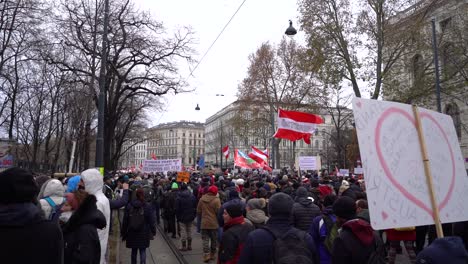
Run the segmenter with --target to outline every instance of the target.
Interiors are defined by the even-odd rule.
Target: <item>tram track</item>
[[[158,234],[156,235],[161,235],[164,240],[169,247],[172,252],[180,264],[189,264],[184,257],[172,240],[164,231],[159,225],[156,225]],[[153,263],[156,263],[152,254],[151,257],[153,261]]]

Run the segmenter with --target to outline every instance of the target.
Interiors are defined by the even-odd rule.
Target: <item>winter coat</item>
[[[253,209],[247,211],[245,221],[250,224],[254,226],[256,230],[257,229],[267,224],[268,218],[263,210],[259,209]]]
[[[318,252],[320,259],[320,264],[331,264],[331,257],[330,253],[326,247],[324,243],[325,239],[330,231],[327,229],[326,225],[323,221],[323,214],[314,218],[310,227],[309,232],[313,239],[316,247],[316,251]],[[323,213],[331,218],[335,223],[336,217],[333,213],[331,206],[324,208]]]
[[[262,229],[257,229],[251,232],[250,232],[245,243],[239,259],[238,263],[243,264],[271,264],[273,261],[273,245],[274,239],[272,235],[266,230]],[[290,224],[290,220],[288,216],[273,216],[269,218],[267,223],[267,227],[279,233],[285,233],[294,227]],[[316,255],[315,250],[315,246],[312,238],[309,234],[306,237],[306,242],[314,255]]]
[[[46,219],[48,219],[53,209],[51,205],[43,198],[47,197],[50,197],[56,205],[59,205],[65,202],[64,193],[65,193],[65,189],[61,182],[59,180],[55,179],[51,179],[47,181],[42,185],[41,190],[38,196],[41,208],[44,213],[45,220]]]
[[[218,213],[221,206],[220,199],[215,195],[208,193],[203,195],[198,203],[197,208],[197,214],[201,214],[201,229],[218,229],[217,213]]]
[[[128,204],[126,208],[122,225],[121,235],[123,240],[126,240],[126,248],[148,248],[150,244],[150,240],[156,235],[155,216],[149,203],[143,203],[138,200],[134,200]],[[143,207],[144,211],[144,225],[141,229],[137,231],[133,230],[129,230],[130,213],[133,208],[137,209]]]
[[[243,248],[245,242],[249,233],[254,230],[253,226],[245,222],[243,215],[232,219],[222,227],[224,228],[220,244],[219,257],[218,256],[219,263],[224,264],[236,264],[238,261]]]
[[[85,186],[85,190],[90,194],[94,195],[97,201],[96,204],[98,210],[102,212],[106,220],[106,227],[102,229],[98,229],[98,234],[99,236],[101,249],[107,249],[108,238],[109,236],[110,214],[110,206],[108,198],[104,195],[102,191],[103,187],[103,177],[100,172],[96,169],[89,169],[82,172],[81,175]],[[105,254],[101,254],[101,259],[100,263],[102,264],[106,263],[105,258]]]
[[[387,240],[390,241],[415,241],[416,239],[416,231],[415,229],[410,231],[398,231],[395,229],[387,229],[389,230],[385,230],[387,236]]]
[[[375,239],[378,239],[377,243],[381,244],[379,237],[375,234],[373,229],[367,221],[360,219],[352,219],[343,224],[342,228],[340,230],[339,235],[334,242],[332,252],[332,264],[358,264],[367,263],[367,260],[370,255],[375,249]]]
[[[234,198],[222,204],[221,207],[218,212],[217,217],[218,223],[220,227],[224,226],[224,222],[223,215],[225,208],[233,204],[240,204],[242,207],[242,211],[245,212],[245,202],[244,202],[239,198]]]
[[[57,223],[53,223],[44,219],[41,209],[33,203],[20,203],[16,204],[0,204],[0,263],[24,263],[47,264],[63,264],[63,237],[60,228]]]
[[[468,221],[463,221],[465,222],[457,222],[453,224],[453,235],[455,236],[459,236],[463,241],[466,249],[468,250]]]
[[[63,226],[64,248],[64,263],[67,264],[83,263],[84,264],[98,264],[100,261],[101,254],[105,254],[106,249],[102,250],[100,246],[100,242],[97,230],[105,228],[106,224],[106,220],[103,214],[97,208],[96,203],[96,199],[94,195],[88,195],[80,206],[72,215],[67,223]]]
[[[304,231],[309,231],[310,226],[312,222],[315,217],[320,215],[321,211],[319,207],[313,203],[310,199],[304,198],[299,198],[297,202],[295,202],[292,209],[291,218],[291,223],[297,228]]]
[[[171,190],[171,191],[166,192],[163,197],[162,204],[163,210],[163,214],[162,214],[165,219],[168,219],[174,217],[176,213],[176,205],[177,191],[175,191]]]
[[[356,200],[356,196],[357,198],[355,190],[351,189],[353,188],[349,188],[345,190],[341,195],[342,196],[347,196],[353,199],[354,200]]]
[[[177,221],[180,222],[185,223],[189,223],[193,221],[195,219],[196,215],[196,209],[197,205],[196,198],[191,192],[187,190],[183,190],[178,193],[176,200],[176,207],[175,205],[176,211]]]

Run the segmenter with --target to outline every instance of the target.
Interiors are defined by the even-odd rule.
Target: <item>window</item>
[[[460,113],[458,105],[455,103],[449,103],[445,108],[445,113],[450,116],[452,117],[454,124],[456,133],[459,139],[461,136],[461,128],[462,128],[461,124]]]
[[[420,54],[416,54],[413,58],[412,60],[413,80],[413,86],[418,87],[420,87],[423,83],[424,69],[424,65],[423,58]]]
[[[189,139],[189,145],[192,145],[192,141],[193,140]]]
[[[315,140],[315,148],[318,149],[319,147],[319,141],[317,140]]]
[[[439,23],[441,32],[443,33],[450,29],[452,25],[452,18],[448,17],[450,18],[447,18],[443,20]]]
[[[445,79],[449,79],[453,77],[457,72],[457,64],[456,59],[457,61],[456,54],[454,48],[454,46],[450,43],[445,43],[441,49],[442,71],[443,75]]]

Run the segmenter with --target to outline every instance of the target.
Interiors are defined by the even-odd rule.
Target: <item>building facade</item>
[[[206,120],[205,125],[206,142],[205,146],[206,152],[205,159],[207,164],[225,167],[232,167],[234,163],[234,149],[238,149],[248,154],[252,145],[263,150],[268,150],[271,157],[272,151],[272,136],[276,129],[271,126],[271,121],[260,127],[257,122],[248,122],[253,119],[251,113],[240,110],[242,102],[237,101],[222,109]],[[299,156],[320,156],[323,168],[327,168],[340,164],[346,164],[346,152],[338,161],[336,155],[336,147],[333,142],[332,138],[336,137],[335,130],[336,125],[333,121],[333,116],[328,109],[321,109],[316,114],[321,116],[324,122],[317,127],[316,133],[312,136],[310,145],[301,140],[294,143],[288,140],[281,140],[276,155],[280,156],[280,164],[274,166],[278,168],[295,166],[295,164]],[[352,125],[352,112],[348,109],[342,109],[340,118],[344,121],[343,128],[349,129]],[[227,145],[231,148],[229,157],[226,161],[222,154],[222,148]],[[276,126],[276,114],[269,117],[274,120]],[[240,119],[239,115],[244,115]],[[272,165],[271,159],[269,164]],[[267,117],[270,113],[266,113]]]
[[[187,168],[194,167],[195,164],[200,156],[205,153],[205,138],[204,123],[185,121],[180,121],[178,122],[164,123],[149,129],[147,142],[146,157],[149,159],[153,158],[160,159],[170,159],[181,158],[183,166]]]
[[[465,167],[468,171],[468,2],[463,0],[439,0],[433,1],[423,0],[393,17],[390,21],[390,26],[399,31],[412,30],[411,36],[400,57],[396,61],[388,75],[383,88],[384,99],[389,100],[415,104],[437,111],[437,103],[434,60],[432,21],[434,21],[437,53],[438,53],[441,112],[452,117],[465,161]],[[398,36],[398,32],[394,35]]]

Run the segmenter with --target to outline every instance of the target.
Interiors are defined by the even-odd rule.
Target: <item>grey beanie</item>
[[[307,192],[306,188],[302,187],[299,187],[296,191],[296,197],[299,198],[306,198],[308,196],[308,192]]]
[[[294,203],[292,199],[289,195],[279,192],[281,193],[276,193],[270,197],[268,205],[268,211],[271,216],[288,216],[290,215],[292,210],[293,204]]]
[[[250,199],[247,203],[247,205],[251,210],[258,209],[262,209],[266,206],[266,202],[265,199],[261,198],[252,198],[254,199]]]

